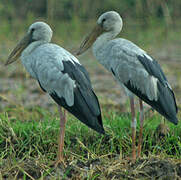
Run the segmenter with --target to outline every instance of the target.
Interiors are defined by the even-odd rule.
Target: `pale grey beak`
[[[104,32],[103,28],[99,25],[96,25],[94,29],[92,31],[83,41],[80,46],[80,47],[77,52],[76,55],[79,55],[83,53],[88,49],[90,48],[93,43],[94,43],[98,36]]]
[[[6,65],[8,65],[12,63],[17,60],[20,56],[22,52],[31,42],[31,34],[26,34],[22,39],[13,50],[9,56],[5,64]]]

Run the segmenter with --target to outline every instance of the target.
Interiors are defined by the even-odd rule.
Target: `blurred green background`
[[[49,18],[54,20],[63,21],[73,21],[76,17],[81,19],[88,20],[93,19],[99,15],[103,12],[110,10],[114,10],[119,12],[124,18],[128,18],[133,20],[140,21],[142,25],[147,25],[152,19],[156,19],[161,21],[165,21],[165,24],[176,23],[178,19],[181,15],[181,0],[113,0],[115,1],[109,0],[103,0],[99,1],[95,0],[40,0],[15,0],[17,1],[9,0],[1,0],[0,5],[0,16],[4,19],[8,20],[10,22],[14,21],[14,19],[24,20],[31,17],[38,17]]]
[[[37,20],[43,20],[49,23],[63,41],[70,39],[74,41],[78,40],[82,36],[82,32],[85,32],[85,30],[89,29],[90,25],[94,23],[99,15],[106,11],[111,10],[118,11],[123,18],[124,23],[126,32],[130,29],[134,32],[141,28],[145,30],[151,28],[155,31],[161,31],[162,35],[167,36],[170,28],[176,28],[181,26],[179,20],[181,16],[181,0],[99,0],[101,1],[93,0],[26,0],[0,0],[0,14],[1,20],[0,27],[1,25],[0,32],[1,32],[0,37],[7,35],[11,36],[11,34],[23,31],[33,22]]]

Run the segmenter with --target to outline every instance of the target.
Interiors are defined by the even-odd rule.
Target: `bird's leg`
[[[136,124],[137,122],[135,114],[134,99],[134,97],[130,97],[130,102],[131,110],[132,120],[131,124],[132,132],[132,161],[135,162],[136,158],[136,144],[135,146],[136,140]]]
[[[60,163],[63,162],[63,153],[62,155],[63,151],[64,143],[65,127],[66,121],[67,121],[66,116],[66,111],[64,108],[63,112],[61,106],[59,106],[58,110],[59,108],[60,120],[60,131],[58,141],[58,149],[57,160],[55,164],[56,166]]]
[[[138,150],[138,157],[140,157],[141,153],[142,142],[143,128],[144,118],[144,114],[143,103],[141,99],[139,99],[140,111],[140,128],[139,135]]]

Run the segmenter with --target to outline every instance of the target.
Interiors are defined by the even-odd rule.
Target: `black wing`
[[[158,90],[158,99],[157,101],[153,100],[154,101],[149,100],[146,94],[143,94],[140,90],[133,86],[131,82],[129,80],[128,82],[124,84],[130,91],[137,95],[137,96],[148,104],[150,105],[157,111],[170,121],[175,124],[179,123],[178,122],[178,120],[176,116],[178,109],[176,103],[175,97],[173,92],[168,83],[167,79],[164,74],[159,64],[153,59],[152,61],[150,60],[145,56],[138,56],[138,58],[141,63],[150,75],[156,77],[158,80],[157,84]]]
[[[157,78],[160,82],[164,84],[169,82],[167,80],[167,79],[162,70],[161,67],[156,60],[154,60],[151,56],[152,61],[148,59],[145,55],[141,56],[137,56],[137,57],[148,73],[153,76]]]
[[[75,80],[76,86],[74,90],[74,105],[70,107],[71,106],[68,106],[64,98],[60,98],[55,92],[50,94],[50,95],[55,101],[58,104],[66,109],[81,121],[91,128],[95,130],[100,133],[104,133],[103,125],[102,122],[101,111],[99,103],[97,97],[94,92],[92,88],[88,73],[85,68],[81,65],[75,62],[73,63],[70,61],[63,61],[64,69],[62,73],[67,73],[70,77],[71,79]]]

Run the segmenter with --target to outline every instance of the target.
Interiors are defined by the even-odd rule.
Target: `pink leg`
[[[142,140],[143,130],[144,116],[143,103],[141,99],[139,99],[140,109],[140,130],[139,135],[138,150],[138,156],[139,158],[141,154]]]
[[[133,97],[132,97],[130,97],[130,102],[131,110],[132,120],[131,124],[132,132],[132,161],[134,162],[136,159],[136,144],[135,146],[136,138],[136,123],[137,123],[135,115],[134,99]]]
[[[58,149],[57,160],[56,164],[57,164],[63,161],[63,153],[62,155],[63,151],[64,143],[65,127],[66,121],[67,121],[66,116],[66,111],[64,108],[63,112],[61,106],[59,106],[58,110],[59,108],[60,120],[60,132],[58,140]]]

